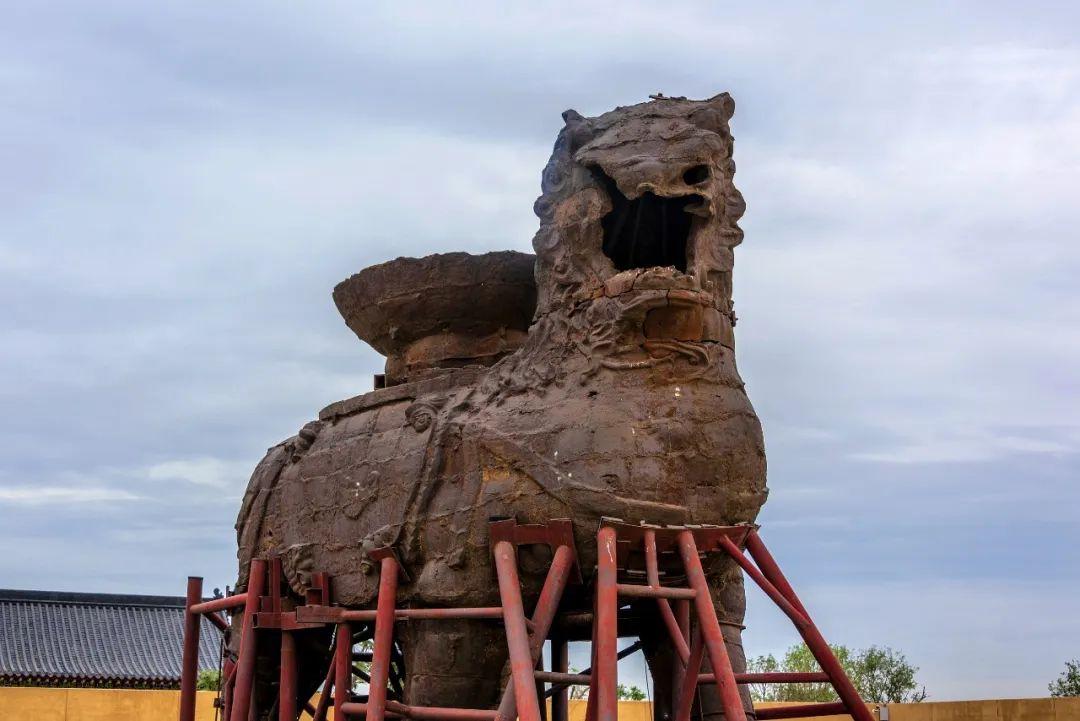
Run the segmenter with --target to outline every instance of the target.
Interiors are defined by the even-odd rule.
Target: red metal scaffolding
[[[260,635],[279,633],[277,721],[297,721],[304,711],[316,721],[324,721],[332,702],[335,721],[399,718],[433,721],[546,721],[544,698],[551,697],[551,721],[567,721],[568,687],[588,685],[587,721],[617,721],[618,660],[640,648],[640,642],[618,651],[621,599],[654,599],[676,659],[674,692],[669,719],[689,721],[699,684],[715,684],[726,721],[745,721],[740,684],[828,682],[835,689],[839,702],[756,709],[758,720],[848,714],[858,721],[874,719],[753,526],[666,526],[632,525],[604,518],[596,535],[597,564],[592,582],[593,614],[559,612],[568,583],[582,584],[571,521],[562,519],[529,526],[506,520],[491,523],[490,538],[502,605],[493,607],[411,609],[396,607],[398,581],[405,571],[390,547],[369,554],[381,571],[376,610],[358,610],[331,605],[329,576],[317,572],[301,606],[283,600],[281,559],[253,559],[246,593],[202,602],[202,578],[189,578],[188,587],[179,721],[194,721],[199,614],[223,628],[227,625],[218,612],[244,608],[237,655],[224,661],[219,705],[226,721],[250,721]],[[412,706],[403,702],[404,668],[394,637],[395,623],[412,619],[501,619],[505,630],[511,673],[497,710]],[[810,673],[735,673],[727,651],[702,560],[719,556],[731,557],[792,622],[823,670]],[[296,631],[334,627],[333,653],[316,706],[298,701]],[[518,547],[548,545],[552,559],[538,599],[527,617],[518,570]],[[571,623],[584,620],[592,645],[592,667],[584,673],[568,673],[568,635],[552,632],[555,622]],[[353,697],[353,683],[357,676],[369,686],[367,696]],[[542,649],[551,641],[552,670],[543,670]],[[371,641],[371,652],[354,653],[356,642]],[[354,665],[358,660],[371,662],[367,672]],[[701,672],[707,654],[713,672]]]

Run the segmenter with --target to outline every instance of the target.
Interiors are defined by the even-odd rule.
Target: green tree
[[[639,687],[632,685],[618,684],[616,690],[618,699],[623,700],[638,701],[646,699],[646,693]],[[574,685],[569,687],[569,699],[584,700],[589,698],[588,686],[580,686]],[[575,674],[580,673],[580,671],[571,667],[569,671]]]
[[[213,669],[208,669],[199,672],[197,679],[196,686],[197,690],[210,691],[218,691],[220,688],[220,679],[221,681],[220,671]]]
[[[1066,668],[1056,680],[1049,685],[1050,696],[1056,697],[1080,696],[1080,660],[1066,661]]]
[[[920,702],[926,698],[925,689],[918,684],[915,678],[918,669],[907,662],[904,655],[887,647],[872,646],[864,650],[854,651],[845,646],[838,645],[831,648],[838,661],[865,701],[875,703]],[[750,686],[752,698],[756,701],[795,701],[824,702],[838,700],[834,690],[828,682],[791,684],[755,684]],[[806,644],[798,644],[791,647],[779,661],[771,654],[748,660],[748,671],[753,672],[815,672],[821,670]]]
[[[911,665],[903,654],[888,647],[871,646],[857,654],[854,665],[855,672],[852,680],[864,700],[873,703],[916,703],[925,700],[926,696],[925,688],[919,685],[915,678],[918,668]]]

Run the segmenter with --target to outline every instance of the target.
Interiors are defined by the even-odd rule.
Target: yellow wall
[[[18,719],[32,719],[36,721],[171,721],[177,719],[179,711],[179,691],[99,689],[74,689],[19,687],[0,687],[0,721],[14,721]],[[196,719],[200,721],[214,721],[213,703],[216,692],[198,692]]]
[[[652,721],[651,703],[641,701],[624,701],[619,703],[619,721]],[[569,704],[569,721],[584,721],[588,702],[579,700],[570,700]]]
[[[764,702],[756,704],[756,708],[763,708],[780,707],[794,705],[802,705],[810,702]],[[815,721],[852,721],[852,717],[846,714],[842,715],[835,715],[814,717]],[[873,715],[875,707],[872,705],[868,705]]]
[[[31,719],[35,721],[172,721],[178,717],[179,691],[167,691],[0,687],[0,721]],[[919,704],[893,704],[889,706],[890,721],[1080,721],[1080,697],[948,702],[930,702]],[[648,702],[619,702],[619,721],[651,721],[651,706]],[[199,692],[196,717],[197,721],[214,721],[213,692]],[[584,721],[585,702],[570,701],[570,721]],[[820,718],[851,721],[846,717],[833,716]]]
[[[1080,697],[1067,698],[1014,699],[955,702],[927,702],[919,704],[894,704],[889,706],[889,721],[1080,721]]]

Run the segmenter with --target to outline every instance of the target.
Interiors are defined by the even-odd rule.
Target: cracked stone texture
[[[331,405],[295,436],[271,448],[252,476],[237,523],[241,587],[252,556],[281,555],[292,592],[302,594],[314,570],[331,573],[336,604],[372,608],[379,576],[365,557],[370,549],[393,544],[411,577],[399,590],[399,603],[415,605],[497,605],[499,601],[486,533],[489,517],[511,516],[524,523],[573,518],[582,567],[588,580],[595,562],[595,531],[601,515],[632,522],[733,524],[753,521],[768,495],[762,431],[735,366],[732,299],[733,248],[743,240],[737,223],[745,204],[733,184],[732,137],[727,126],[735,105],[726,93],[704,101],[660,97],[589,119],[567,110],[534,207],[541,224],[534,238],[535,260],[521,254],[449,255],[393,261],[361,272],[335,288],[334,299],[352,331],[388,356],[386,387]],[[487,706],[496,703],[505,643],[499,626],[470,621],[446,631],[446,654],[437,654],[439,631],[429,624],[436,642],[413,629],[401,635],[410,677],[405,699],[416,704]],[[742,586],[726,568],[716,567],[717,600],[737,665],[741,665]],[[538,590],[548,561],[544,552],[523,549],[520,560],[527,604]],[[650,664],[663,663],[662,652],[650,652]]]

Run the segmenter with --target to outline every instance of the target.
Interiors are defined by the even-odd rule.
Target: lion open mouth
[[[603,239],[602,249],[619,271],[637,268],[672,266],[682,272],[687,272],[687,249],[693,217],[705,208],[704,198],[695,193],[677,197],[663,197],[647,191],[637,198],[629,199],[620,191],[615,181],[595,167],[594,172],[602,182],[612,202],[612,210],[602,219]]]

